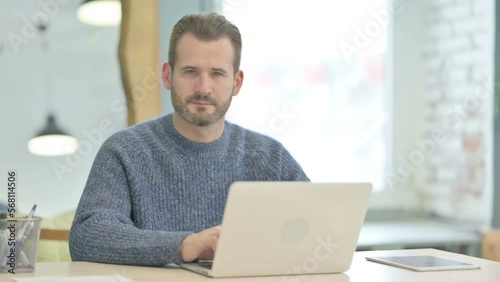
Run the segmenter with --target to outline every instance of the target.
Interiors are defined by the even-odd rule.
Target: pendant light
[[[120,24],[122,15],[121,6],[121,0],[85,0],[79,7],[77,11],[77,15],[78,19],[84,23],[91,25],[104,26],[115,26]]]
[[[42,36],[41,45],[43,56],[45,69],[43,70],[45,77],[45,92],[49,108],[49,112],[45,126],[36,136],[29,140],[28,145],[28,150],[33,154],[43,156],[60,156],[74,153],[78,148],[78,143],[77,139],[69,135],[58,127],[55,116],[52,109],[50,109],[52,105],[51,96],[52,92],[51,85],[51,79],[50,71],[47,66],[48,64],[47,52],[48,46],[48,41],[45,33],[47,25],[41,24],[38,27],[39,32]]]
[[[55,118],[53,114],[49,114],[47,118],[47,122],[44,129],[40,131],[37,135],[28,142],[28,148],[31,153],[36,155],[47,156],[60,156],[64,155],[73,154],[78,148],[78,143],[77,139],[73,137],[68,135],[62,130],[58,128]]]

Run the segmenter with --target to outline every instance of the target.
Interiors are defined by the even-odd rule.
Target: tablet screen
[[[420,271],[441,270],[472,269],[476,269],[480,267],[475,265],[474,265],[457,261],[445,259],[437,257],[431,256],[390,256],[388,257],[366,257],[367,260],[383,263],[391,265],[410,269]]]

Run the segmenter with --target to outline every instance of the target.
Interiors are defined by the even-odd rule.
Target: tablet
[[[481,268],[477,265],[470,264],[452,260],[431,256],[387,256],[383,257],[366,257],[366,260],[380,263],[412,270],[417,271],[427,271],[450,270],[480,269]]]

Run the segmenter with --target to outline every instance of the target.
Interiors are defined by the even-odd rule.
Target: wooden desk
[[[34,273],[13,274],[5,273],[0,273],[0,281],[9,281],[13,278],[34,276],[38,277],[45,276],[73,276],[96,275],[121,275],[136,281],[209,281],[220,280],[225,282],[240,281],[256,281],[269,282],[273,281],[288,282],[300,282],[304,281],[311,282],[325,281],[332,282],[375,282],[379,281],[390,282],[394,281],[417,282],[463,282],[473,281],[490,282],[498,282],[500,278],[500,263],[458,254],[431,249],[420,249],[416,250],[378,251],[356,252],[351,268],[348,272],[341,274],[311,275],[304,276],[229,278],[215,279],[202,276],[182,269],[170,268],[159,268],[116,265],[82,262],[60,263],[38,263]],[[364,257],[368,255],[432,255],[480,265],[482,269],[476,270],[445,271],[425,272],[416,272],[366,261]]]

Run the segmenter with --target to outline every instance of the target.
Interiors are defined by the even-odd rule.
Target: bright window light
[[[242,91],[233,100],[233,104],[227,116],[228,120],[280,140],[299,162],[313,182],[372,182],[375,191],[385,189],[384,177],[389,159],[388,132],[392,115],[388,105],[389,93],[385,89],[385,61],[388,24],[392,19],[385,0],[326,1],[322,0],[303,0],[243,1],[222,0],[217,3],[220,12],[239,27],[243,38],[243,48],[241,69],[246,73]]]

